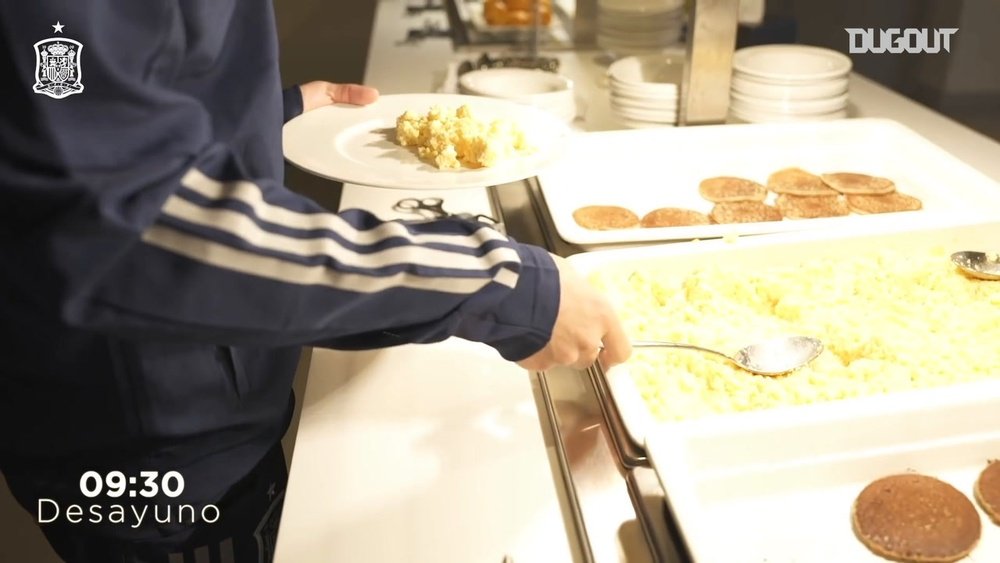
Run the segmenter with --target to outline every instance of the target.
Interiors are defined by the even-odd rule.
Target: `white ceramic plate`
[[[676,111],[664,110],[654,110],[624,106],[613,103],[611,105],[613,111],[623,118],[632,120],[674,124],[677,120],[677,115]]]
[[[630,96],[615,92],[611,92],[609,98],[612,105],[616,105],[631,108],[667,111],[676,112],[678,107],[678,100],[676,97],[672,98],[664,98],[660,99]]]
[[[845,55],[833,50],[814,46],[777,44],[749,47],[737,50],[734,54],[732,61],[734,71],[759,79],[794,82],[801,81],[821,81],[846,76],[852,67],[851,59]]]
[[[776,100],[805,100],[826,98],[843,94],[847,92],[849,87],[849,80],[845,78],[835,79],[814,83],[792,84],[770,84],[754,80],[737,73],[731,78],[731,87],[733,91],[752,97]]]
[[[796,115],[807,114],[827,113],[841,110],[845,108],[849,97],[846,93],[834,97],[808,100],[774,100],[744,95],[733,91],[731,97],[733,107],[739,107],[743,110],[780,113]]]
[[[650,102],[669,103],[675,103],[678,98],[678,89],[675,85],[669,84],[646,85],[638,84],[624,84],[612,78],[609,82],[611,94],[616,95],[634,98],[643,99]]]
[[[375,187],[402,189],[447,189],[492,186],[532,177],[559,158],[570,131],[566,123],[554,115],[538,108],[503,99],[455,94],[398,94],[382,96],[376,103],[366,106],[333,105],[308,112],[292,120],[283,127],[283,146],[285,158],[296,166],[317,175],[342,182]],[[491,167],[476,169],[442,170],[420,159],[412,147],[402,147],[395,142],[395,125],[397,117],[409,109],[422,114],[434,105],[448,107],[468,105],[480,119],[511,119],[525,131],[536,151]]]

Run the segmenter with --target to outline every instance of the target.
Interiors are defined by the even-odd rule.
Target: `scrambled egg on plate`
[[[456,169],[465,166],[472,168],[488,167],[525,152],[532,150],[522,129],[511,120],[501,119],[486,121],[477,118],[469,106],[463,105],[457,108],[433,107],[424,115],[411,110],[405,112],[397,118],[396,131],[397,141],[403,146],[415,146],[421,158],[432,162],[440,169]]]
[[[593,284],[607,291],[617,306],[628,334],[637,339],[658,339],[692,343],[727,351],[766,338],[796,334],[815,336],[823,341],[826,349],[812,364],[782,377],[753,376],[710,354],[670,349],[638,349],[626,365],[653,415],[660,420],[681,420],[711,414],[817,402],[1000,377],[1000,283],[970,279],[957,271],[942,248],[916,254],[876,250],[850,259],[815,258],[796,265],[758,269],[720,265],[703,268],[681,275],[652,264],[633,271],[599,272],[590,277]]]

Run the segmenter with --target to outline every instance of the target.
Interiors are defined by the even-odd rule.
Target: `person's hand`
[[[303,102],[303,111],[307,112],[320,107],[337,103],[345,103],[357,105],[366,105],[372,103],[378,99],[379,93],[377,89],[359,84],[341,84],[322,81],[314,81],[300,85]]]
[[[631,354],[631,346],[617,315],[607,298],[591,286],[562,258],[553,256],[559,271],[561,292],[559,309],[550,341],[540,351],[517,363],[523,368],[534,371],[547,369],[562,365],[584,370],[599,359],[605,368],[624,362]]]

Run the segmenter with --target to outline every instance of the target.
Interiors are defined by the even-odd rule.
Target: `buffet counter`
[[[607,428],[602,387],[588,374],[560,369],[547,374],[527,373],[484,346],[453,339],[438,344],[362,352],[313,350],[291,467],[275,561],[301,563],[337,561],[485,562],[517,561],[668,561],[685,559],[671,529],[660,529],[655,537],[635,520],[644,508],[663,513],[662,496],[647,498],[643,482],[623,489],[622,480],[650,481],[649,473],[624,471],[614,448],[615,428]],[[456,52],[447,37],[405,42],[408,30],[447,21],[443,11],[407,15],[405,0],[381,0],[377,9],[365,81],[385,93],[448,91],[456,63],[480,56],[478,52]],[[577,251],[553,237],[544,218],[532,211],[534,185],[432,192],[375,189],[345,184],[340,207],[365,208],[384,218],[400,217],[391,204],[404,196],[439,195],[451,211],[500,215],[517,239],[544,244],[561,255]],[[882,117],[899,121],[1000,182],[1000,144],[863,77],[851,75],[851,117]],[[582,116],[572,125],[581,132],[619,129],[611,115],[598,53],[579,51],[545,53],[560,58],[560,71],[574,80],[584,101]]]

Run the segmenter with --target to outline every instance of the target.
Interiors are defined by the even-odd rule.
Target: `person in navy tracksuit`
[[[588,366],[604,342],[603,362],[623,362],[630,349],[610,305],[557,259],[537,247],[520,244],[483,225],[455,219],[421,223],[385,222],[357,209],[333,214],[282,186],[281,126],[300,111],[334,101],[370,103],[374,90],[317,82],[281,93],[275,31],[270,0],[37,0],[0,3],[0,428],[0,467],[16,499],[37,518],[54,549],[67,561],[237,562],[269,559],[285,477],[279,442],[292,411],[291,381],[301,346],[360,349],[439,341],[452,335],[485,343],[530,370],[560,364]],[[111,510],[167,509],[181,505],[219,510],[186,523],[181,517],[115,518]],[[185,480],[148,496],[134,495],[150,473],[156,486],[172,470]],[[113,471],[138,481],[123,489]],[[71,505],[80,505],[84,517],[68,518]]]

